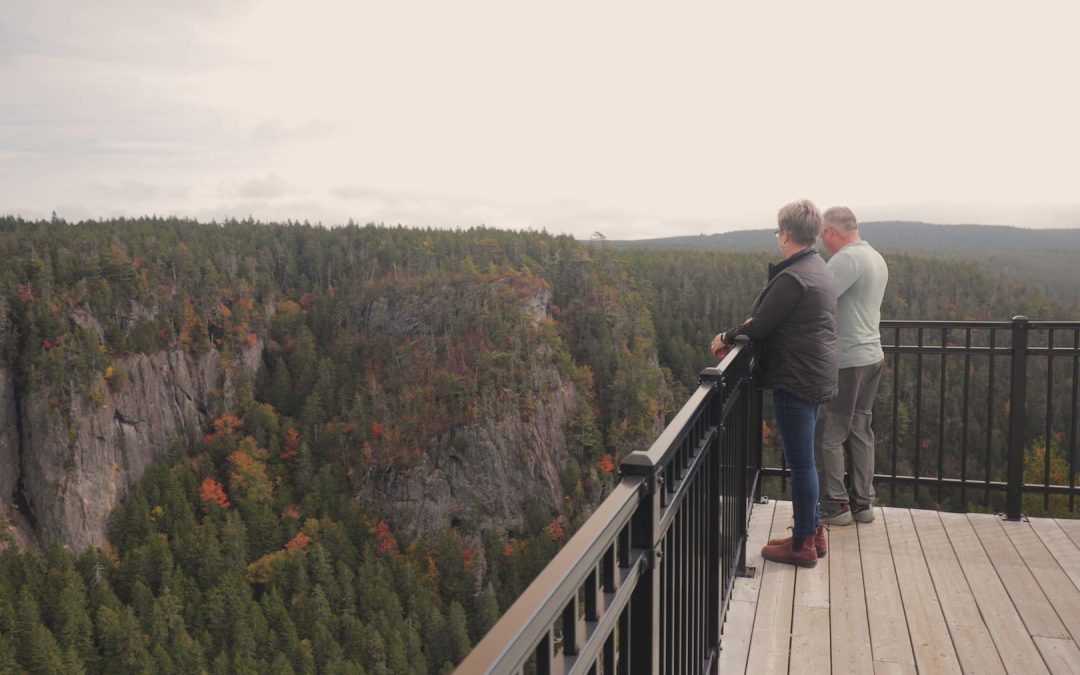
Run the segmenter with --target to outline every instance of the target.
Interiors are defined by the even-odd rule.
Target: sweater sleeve
[[[725,333],[723,341],[732,345],[738,335],[746,335],[752,340],[760,340],[768,336],[789,316],[802,298],[804,290],[801,284],[792,276],[784,274],[775,281],[759,305],[756,312],[743,324]]]
[[[828,267],[832,273],[836,282],[838,296],[847,291],[859,278],[859,273],[858,266],[854,258],[848,253],[841,251],[834,255],[828,262]]]

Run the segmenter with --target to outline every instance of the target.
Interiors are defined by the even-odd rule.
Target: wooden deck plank
[[[814,568],[797,568],[796,573],[792,630],[791,663],[790,671],[794,673],[807,670],[811,663],[816,670],[828,673],[830,660],[830,561],[833,556],[825,555]]]
[[[1080,547],[1080,520],[1060,518],[1055,520],[1059,525],[1067,534],[1077,547]]]
[[[993,566],[1025,624],[1027,631],[1030,635],[1058,638],[1068,638],[1069,634],[1032,570],[1018,550],[1019,546],[1011,540],[1002,525],[1001,517],[990,514],[968,514],[967,518],[973,527]],[[1017,523],[1029,533],[1028,541],[1032,540],[1048,555],[1026,523]]]
[[[777,501],[769,500],[766,504],[754,504],[748,536],[746,563],[748,567],[754,567],[756,572],[753,578],[740,579],[736,582],[732,597],[736,600],[757,601],[763,569],[762,565],[764,561],[761,555],[761,548],[767,543],[773,529],[773,520]]]
[[[992,638],[1007,672],[1028,674],[1049,673],[1039,652],[975,531],[965,514],[941,512],[939,516],[969,586],[983,622]]]
[[[749,526],[747,548],[747,566],[756,568],[752,578],[743,577],[736,579],[732,593],[732,598],[725,621],[720,656],[720,672],[736,674],[745,672],[748,658],[761,579],[763,572],[760,549],[767,541],[771,531],[776,502],[772,500],[766,503],[754,505]]]
[[[926,562],[960,663],[965,673],[1006,673],[1005,669],[992,638],[984,623],[964,574],[950,543],[939,515],[936,511],[912,510],[912,519],[923,549],[932,553],[926,556]]]
[[[901,664],[886,662],[874,661],[874,675],[917,675],[918,672],[915,666],[911,664]]]
[[[1029,521],[1031,525],[1054,558],[1071,580],[1076,587],[1080,589],[1080,547],[1074,542],[1057,521],[1050,519],[1034,518]]]
[[[1053,675],[1080,675],[1080,649],[1074,641],[1066,639],[1059,639],[1036,636],[1034,640]]]
[[[1058,563],[1030,524],[1023,522],[1000,522],[1000,526],[1018,551],[1066,629],[1074,641],[1080,643],[1080,591]]]
[[[1075,531],[1080,537],[1080,524],[1043,519],[1013,523],[999,521],[995,516],[884,508],[874,522],[829,530],[829,554],[813,570],[760,561],[760,549],[768,537],[790,536],[791,503],[759,504],[748,540],[748,565],[760,565],[756,579],[738,579],[730,608],[721,658],[721,673],[865,672],[880,675],[923,673],[1080,673],[1080,548],[1070,535]],[[746,632],[744,638],[735,638],[736,626]]]
[[[854,526],[832,526],[829,531],[830,585],[832,643],[831,647],[833,670],[838,673],[868,673],[873,671],[873,659],[867,615],[866,598],[859,547],[858,529]]]
[[[878,516],[872,523],[858,523],[858,531],[864,583],[867,593],[867,609],[871,647],[876,672],[914,672],[915,662],[892,554],[889,543],[884,516],[878,509]],[[884,666],[879,667],[879,663],[900,666],[911,666],[910,670],[883,670]]]
[[[765,561],[762,566],[763,571],[746,672],[756,675],[784,674],[788,672],[795,579],[795,566]],[[772,537],[787,536],[786,524],[792,513],[791,502],[778,502],[773,518]]]
[[[893,557],[897,578],[911,639],[914,656],[919,672],[924,674],[939,673],[958,674],[962,672],[954,646],[951,640],[940,602],[935,591],[910,512],[906,509],[883,508],[881,513],[886,524],[886,530]]]

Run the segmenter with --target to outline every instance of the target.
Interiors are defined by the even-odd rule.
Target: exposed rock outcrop
[[[522,417],[518,401],[496,400],[480,401],[484,421],[457,430],[432,444],[419,464],[406,473],[399,474],[385,491],[383,504],[395,524],[419,531],[441,528],[456,520],[479,516],[489,525],[517,530],[523,526],[524,506],[531,497],[550,508],[557,509],[564,497],[561,474],[570,456],[565,429],[581,395],[574,384],[564,381],[556,369],[534,371],[535,380],[544,390],[536,398],[530,416]]]
[[[117,360],[115,366],[127,381],[113,393],[101,377],[90,388],[106,393],[101,403],[77,394],[60,409],[53,407],[45,396],[29,392],[21,402],[22,424],[20,462],[23,496],[31,511],[40,536],[46,541],[58,541],[78,551],[104,542],[108,515],[152,462],[166,458],[176,439],[199,437],[221,405],[229,405],[238,392],[232,369],[222,369],[220,355],[215,349],[197,357],[176,349],[151,355],[132,355]],[[240,372],[249,382],[259,362],[260,344],[243,351]]]
[[[19,442],[17,412],[15,403],[16,397],[12,378],[6,369],[0,368],[0,498],[4,506],[10,505],[14,499],[19,475]]]

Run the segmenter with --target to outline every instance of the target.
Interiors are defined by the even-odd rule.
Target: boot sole
[[[763,559],[783,564],[792,564],[799,567],[806,568],[814,568],[817,564],[817,560],[810,561],[790,560],[779,559],[768,555],[763,555]]]
[[[849,525],[855,520],[849,511],[844,514],[830,518],[821,518],[819,521],[828,525],[845,526]]]
[[[875,517],[871,510],[867,512],[861,512],[854,515],[853,518],[856,521],[860,523],[869,523],[874,521]]]
[[[826,557],[827,553],[827,549],[817,548],[817,554],[819,559]],[[770,540],[767,545],[776,545],[782,543],[782,540]]]

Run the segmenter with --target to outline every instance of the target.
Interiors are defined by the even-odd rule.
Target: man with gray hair
[[[827,265],[838,284],[837,329],[840,352],[839,358],[838,397],[824,405],[816,431],[817,464],[821,493],[821,521],[828,524],[846,525],[854,521],[869,522],[873,520],[875,440],[872,428],[872,411],[884,363],[880,337],[880,309],[888,278],[888,270],[883,257],[861,238],[855,216],[849,208],[840,206],[825,210],[821,239],[832,255]],[[850,476],[850,488],[844,483],[845,469]]]

